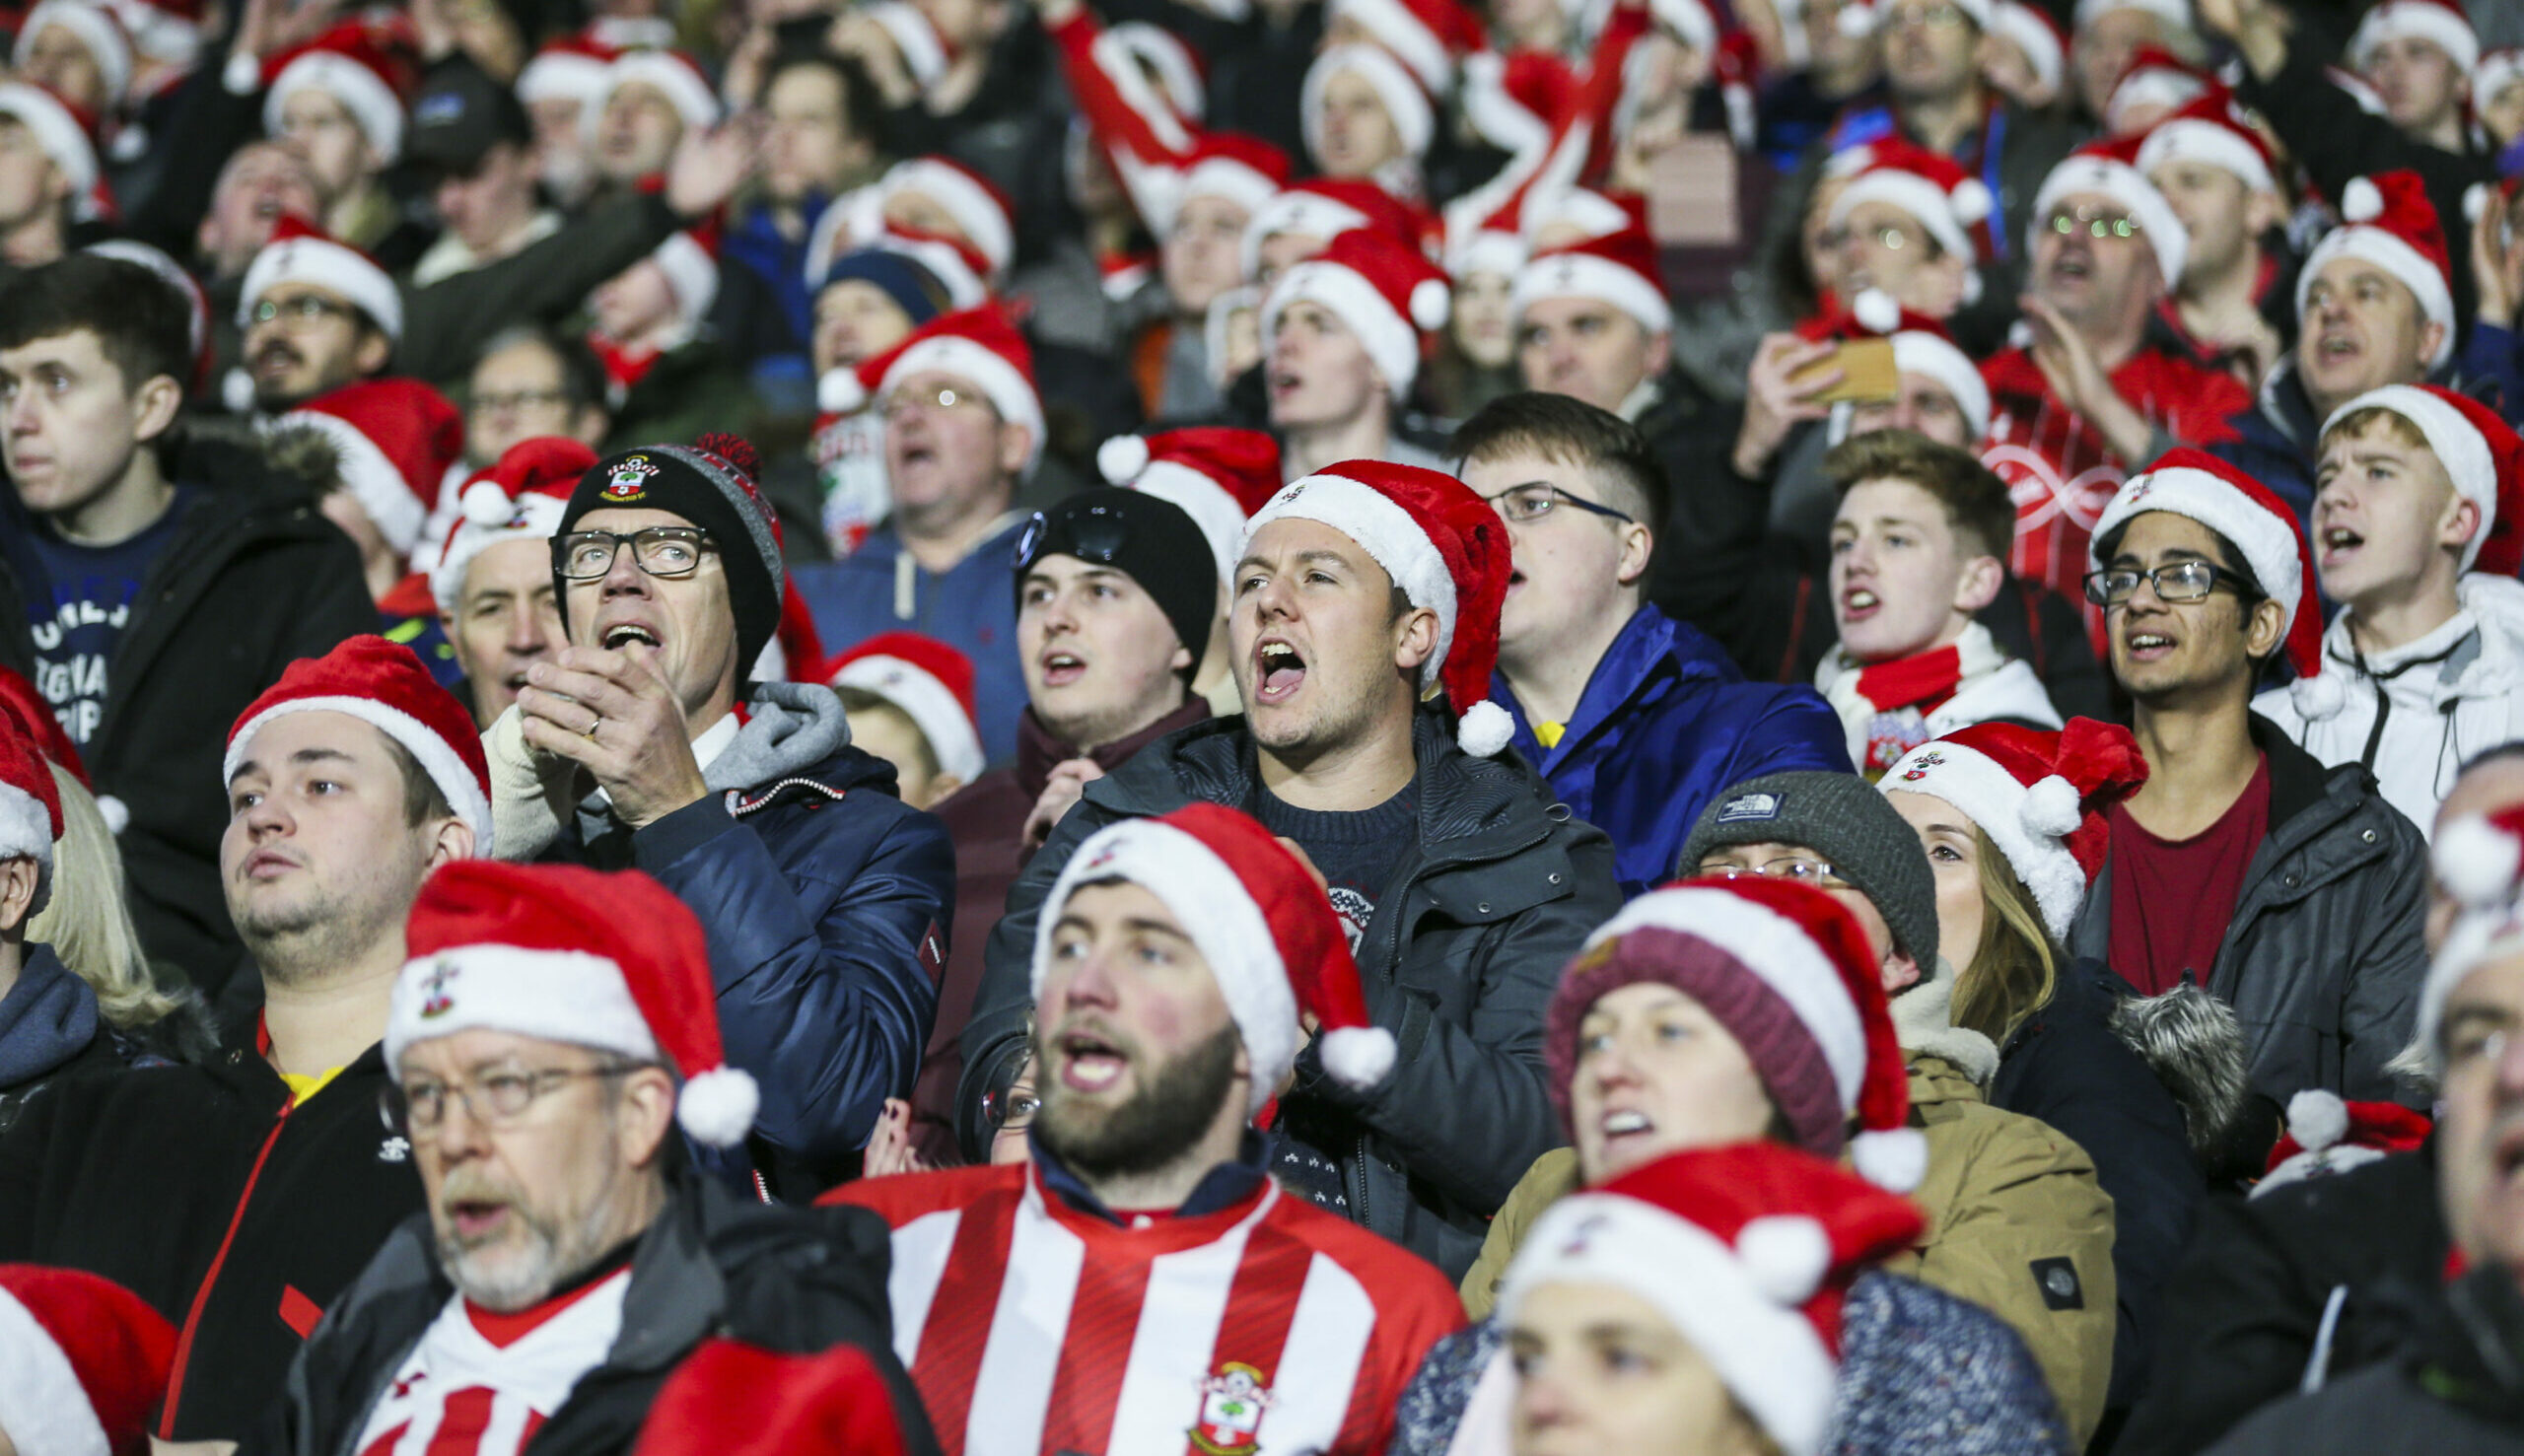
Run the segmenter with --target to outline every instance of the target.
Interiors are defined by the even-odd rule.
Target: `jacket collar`
[[[1108,772],[1161,736],[1208,720],[1212,716],[1208,703],[1197,695],[1190,695],[1182,706],[1135,733],[1086,753],[1054,734],[1029,704],[1020,715],[1015,771],[1018,788],[1030,798],[1039,797],[1048,783],[1049,773],[1061,762],[1085,756]]]
[[[1529,717],[1503,671],[1493,671],[1491,700],[1508,711],[1515,725],[1513,745],[1537,766],[1557,762],[1594,733],[1619,718],[1623,709],[1645,695],[1651,684],[1666,678],[1718,686],[1741,679],[1720,649],[1698,629],[1676,621],[1654,606],[1643,604],[1628,621],[1593,667],[1557,748],[1543,749],[1531,728]]]
[[[2270,828],[2273,838],[2285,825],[2347,790],[2352,794],[2357,780],[2370,777],[2354,762],[2327,769],[2262,714],[2252,713],[2248,720],[2248,733],[2268,762],[2271,782]]]
[[[1271,1142],[1266,1135],[1249,1128],[1244,1133],[1236,1156],[1210,1169],[1171,1215],[1176,1218],[1195,1218],[1243,1208],[1267,1186]],[[1126,1226],[1126,1220],[1111,1210],[1028,1129],[1028,1144],[1032,1160],[1032,1176],[1044,1192],[1074,1212],[1118,1226]]]

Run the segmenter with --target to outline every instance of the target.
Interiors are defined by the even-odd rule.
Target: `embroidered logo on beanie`
[[[617,462],[600,494],[605,500],[615,503],[633,503],[646,499],[648,479],[658,473],[658,467],[642,455],[634,454]]]
[[[1784,801],[1781,796],[1765,793],[1752,793],[1739,796],[1726,801],[1720,808],[1715,822],[1721,824],[1739,822],[1756,822],[1776,819],[1783,809]]]

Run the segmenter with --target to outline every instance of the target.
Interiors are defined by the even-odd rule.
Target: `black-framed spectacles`
[[[706,530],[681,526],[652,526],[627,534],[596,530],[576,531],[556,537],[551,545],[554,569],[566,579],[583,581],[600,579],[610,573],[621,545],[631,545],[635,565],[650,576],[670,579],[692,575],[715,546]]]
[[[470,1085],[425,1078],[409,1082],[389,1081],[379,1093],[380,1118],[389,1130],[403,1136],[433,1136],[443,1124],[450,1097],[462,1104],[469,1120],[493,1130],[511,1125],[546,1092],[579,1077],[609,1078],[641,1070],[641,1063],[582,1069],[551,1068],[530,1072],[502,1070],[478,1074],[469,1078]]]
[[[1537,481],[1513,486],[1483,499],[1509,524],[1533,524],[1549,517],[1559,505],[1566,504],[1586,513],[1608,518],[1624,523],[1638,523],[1632,516],[1609,507],[1578,497],[1550,483]]]
[[[2258,593],[2245,577],[2204,560],[2191,559],[2173,562],[2145,571],[2130,568],[2111,568],[2090,573],[2083,578],[2084,595],[2094,605],[2109,607],[2122,606],[2131,599],[2142,580],[2149,584],[2160,602],[2177,604],[2201,601],[2222,586],[2249,599]]]
[[[257,301],[248,314],[251,324],[266,324],[280,319],[286,327],[303,327],[321,319],[348,315],[351,312],[348,307],[310,294],[279,301],[268,299]]]

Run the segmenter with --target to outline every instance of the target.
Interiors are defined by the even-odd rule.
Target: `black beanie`
[[[735,436],[705,435],[694,446],[651,445],[602,458],[582,476],[569,500],[555,535],[555,585],[565,635],[568,629],[568,582],[557,569],[559,543],[590,511],[640,507],[671,513],[707,533],[719,551],[728,583],[737,641],[739,681],[749,681],[761,653],[779,626],[786,581],[776,515],[753,481],[757,458],[750,445]]]
[[[1192,659],[1186,681],[1197,674],[1217,613],[1219,585],[1215,554],[1200,529],[1180,507],[1154,495],[1131,489],[1096,487],[1080,492],[1035,515],[1020,537],[1013,560],[1013,579],[1020,599],[1025,573],[1044,556],[1063,555],[1125,572],[1157,604]]]

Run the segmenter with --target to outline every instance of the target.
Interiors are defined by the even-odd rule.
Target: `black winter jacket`
[[[890,1385],[907,1451],[923,1456],[939,1451],[917,1392],[892,1352],[888,1296],[889,1232],[876,1215],[859,1209],[801,1209],[750,1203],[708,1180],[677,1174],[666,1213],[641,1235],[633,1253],[619,1335],[603,1362],[580,1378],[566,1401],[521,1448],[530,1456],[612,1456],[632,1449],[661,1387],[703,1340],[720,1335],[782,1353],[809,1353],[847,1343],[864,1351]],[[288,1373],[287,1388],[239,1456],[357,1456],[357,1440],[386,1386],[456,1292],[438,1265],[425,1213],[398,1227],[321,1323]]]
[[[311,1098],[293,1108],[280,1077],[247,1039],[205,1067],[164,1067],[61,1083],[30,1102],[0,1145],[0,1261],[49,1264],[89,1271],[124,1283],[178,1326],[179,1338],[160,1435],[175,1440],[238,1439],[249,1431],[275,1394],[302,1343],[394,1228],[423,1206],[406,1141],[382,1126],[377,1098],[387,1080],[381,1047],[373,1046]]]
[[[2251,1088],[2283,1106],[2295,1092],[2318,1087],[2350,1099],[2409,1101],[2417,1094],[2384,1069],[2410,1042],[2427,960],[2421,937],[2427,870],[2426,845],[2413,824],[2382,798],[2369,772],[2353,763],[2326,769],[2260,715],[2253,715],[2249,731],[2270,765],[2269,832],[2251,861],[2206,989],[2232,1006],[2243,1031]],[[2068,948],[2075,956],[2104,960],[2110,947],[2111,866],[2106,862],[2070,934]]]
[[[362,577],[358,551],[306,498],[271,476],[258,452],[230,443],[193,439],[178,446],[168,462],[169,478],[206,487],[151,569],[108,665],[108,692],[100,728],[82,752],[99,796],[120,800],[130,817],[118,838],[133,915],[150,956],[175,963],[212,1000],[243,956],[220,887],[216,853],[230,814],[220,767],[227,736],[243,710],[299,658],[320,656],[349,636],[376,630],[377,612]],[[0,551],[0,663],[32,676],[34,640],[18,576]],[[15,491],[0,491],[0,532],[33,528]]]
[[[1564,964],[1620,904],[1610,841],[1554,802],[1548,787],[1511,755],[1478,759],[1457,748],[1446,717],[1425,709],[1415,724],[1421,840],[1392,869],[1357,949],[1368,1012],[1400,1044],[1396,1069],[1381,1086],[1360,1093],[1322,1075],[1308,1049],[1289,1100],[1342,1139],[1319,1145],[1342,1158],[1342,1186],[1355,1219],[1461,1279],[1479,1252],[1489,1219],[1536,1157],[1562,1142],[1542,1068],[1543,1013]],[[1087,835],[1121,818],[1163,814],[1197,799],[1249,809],[1258,792],[1253,746],[1237,716],[1193,726],[1157,741],[1094,782],[1021,872],[991,941],[973,1019],[965,1031],[959,1118],[968,1145],[978,1145],[980,1099],[1008,1061],[1023,1056],[1031,954],[1039,909],[1061,869]]]
[[[2450,1247],[2437,1194],[2433,1144],[2340,1174],[2278,1188],[2257,1199],[2212,1198],[2204,1206],[2193,1240],[2166,1286],[2153,1380],[2124,1433],[2121,1449],[2156,1456],[2189,1456],[2208,1447],[2257,1409],[2296,1392],[2319,1344],[2327,1346],[2324,1374],[2341,1376],[2387,1359],[2410,1338],[2410,1309],[2419,1293],[2440,1283]]]

